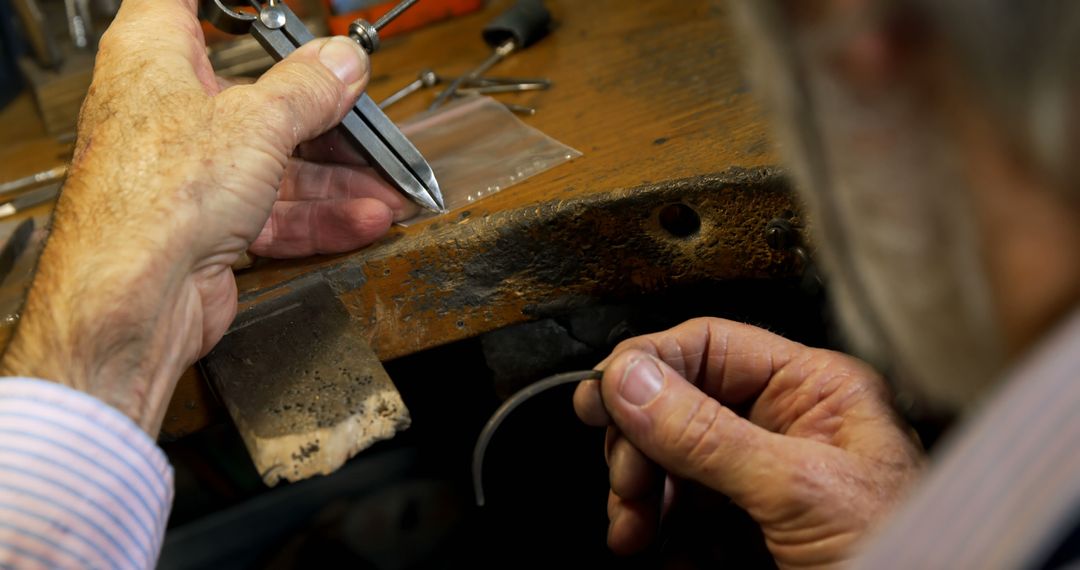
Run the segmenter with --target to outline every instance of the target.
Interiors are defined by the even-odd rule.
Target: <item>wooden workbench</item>
[[[621,299],[708,280],[789,276],[798,270],[794,256],[768,248],[763,233],[771,218],[793,216],[796,209],[781,176],[771,167],[777,160],[761,115],[738,68],[738,55],[726,3],[712,0],[653,2],[547,0],[557,23],[551,36],[500,64],[492,73],[503,76],[548,77],[555,83],[550,91],[499,97],[507,101],[535,106],[540,112],[523,120],[585,155],[460,210],[408,228],[394,228],[386,238],[363,250],[344,255],[262,264],[238,275],[242,311],[256,309],[314,275],[328,281],[381,359],[390,359],[587,303]],[[413,79],[421,68],[431,68],[444,75],[458,75],[486,57],[490,50],[480,39],[480,28],[508,3],[497,0],[480,13],[387,41],[374,59],[370,93],[377,101]],[[197,375],[190,372],[182,381],[165,420],[164,433],[177,437],[207,424],[217,406]],[[389,110],[392,118],[402,120],[424,108],[433,94],[416,95]]]

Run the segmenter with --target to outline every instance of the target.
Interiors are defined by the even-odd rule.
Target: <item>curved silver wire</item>
[[[491,439],[499,426],[513,410],[534,396],[550,389],[564,384],[580,382],[586,380],[599,380],[604,375],[602,371],[591,370],[564,373],[548,377],[533,383],[517,392],[502,404],[494,413],[485,425],[480,434],[474,449],[472,468],[473,474],[473,484],[478,506],[484,506],[485,500],[482,478],[483,463],[486,450]]]

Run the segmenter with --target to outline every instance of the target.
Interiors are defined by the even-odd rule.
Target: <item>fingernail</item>
[[[663,375],[656,363],[651,358],[643,357],[630,363],[624,374],[619,391],[623,399],[636,406],[643,406],[654,400],[663,385],[664,380]]]
[[[342,36],[336,36],[327,41],[320,49],[318,56],[321,63],[325,66],[340,80],[346,85],[352,86],[361,80],[366,72],[368,67],[366,52],[355,42]]]

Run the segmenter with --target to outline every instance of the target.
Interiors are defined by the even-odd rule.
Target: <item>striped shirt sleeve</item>
[[[129,418],[96,398],[55,383],[23,378],[0,378],[0,567],[152,568],[156,563],[173,497],[172,468],[156,443]]]
[[[1080,518],[1080,318],[1078,311],[1010,374],[995,396],[942,447],[931,471],[910,500],[859,557],[853,567],[866,569],[903,568],[1013,569],[1039,567],[1061,543]]]

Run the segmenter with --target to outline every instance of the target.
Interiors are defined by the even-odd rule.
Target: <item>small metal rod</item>
[[[536,114],[536,108],[526,106],[509,103],[503,103],[504,106],[510,111],[517,114],[528,116],[532,116]]]
[[[545,90],[549,89],[549,85],[541,83],[522,83],[520,84],[508,84],[488,85],[472,87],[461,87],[457,90],[457,94],[487,94],[508,93]]]
[[[419,0],[403,0],[388,12],[378,19],[376,21],[373,25],[375,30],[379,30],[396,18],[407,9],[417,2]]]
[[[535,115],[537,111],[535,108],[522,105],[499,101],[497,101],[508,110],[514,113],[527,116],[531,116]],[[453,99],[459,99],[474,96],[481,96],[481,94],[475,91],[459,90],[453,94]]]
[[[440,96],[439,95],[429,108],[429,110],[434,110],[441,106],[451,99],[456,91],[464,84],[480,77],[517,48],[516,42],[512,39],[508,39],[496,48],[490,56],[482,63],[477,67],[468,73],[455,79]]]
[[[478,506],[484,506],[485,500],[482,478],[483,463],[486,450],[495,432],[510,413],[526,401],[539,394],[557,386],[589,380],[599,380],[604,375],[602,371],[591,370],[565,373],[551,376],[529,385],[516,393],[503,403],[494,413],[485,425],[480,434],[474,449],[472,468],[474,489]]]
[[[524,78],[496,77],[486,76],[484,77],[478,77],[471,80],[466,80],[462,88],[473,87],[484,87],[498,85],[510,85],[529,84],[544,85],[549,88],[554,84],[549,78]],[[459,78],[454,76],[441,77],[446,81],[453,81]]]
[[[394,93],[378,104],[380,109],[384,109],[402,100],[413,93],[423,88],[434,86],[440,82],[441,78],[433,71],[429,69],[423,69],[418,75],[416,79]]]
[[[67,174],[67,165],[62,165],[21,178],[12,181],[0,183],[0,195],[12,193],[47,182],[61,179]]]

